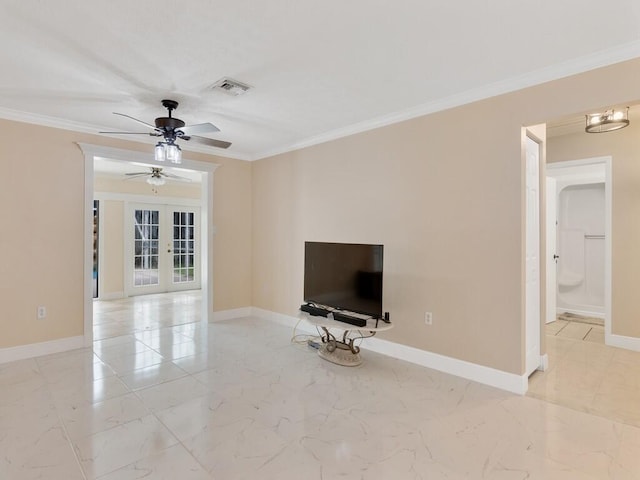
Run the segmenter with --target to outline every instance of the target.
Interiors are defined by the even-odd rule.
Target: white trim
[[[477,382],[514,393],[522,395],[528,390],[528,376],[510,373],[458,359],[373,337],[363,340],[361,347],[388,356]],[[253,307],[253,315],[292,328],[298,323],[299,318]],[[297,328],[306,333],[316,334],[315,330],[301,321]]]
[[[210,323],[229,320],[243,318],[248,317],[252,315],[252,307],[243,307],[239,308],[213,312],[209,320]]]
[[[636,40],[628,43],[586,55],[520,75],[475,88],[404,110],[392,113],[307,138],[286,146],[250,154],[216,149],[216,156],[250,161],[265,158],[322,143],[448,109],[566,77],[640,57],[640,41]],[[110,130],[106,127],[90,126],[62,119],[4,108],[0,108],[0,118],[80,132],[95,134],[102,130]],[[211,154],[211,147],[203,147],[196,144],[189,144],[185,150]],[[152,145],[156,140],[143,137],[126,139],[134,142]],[[122,140],[122,136],[102,134],[105,136]]]
[[[391,342],[374,337],[363,341],[363,346],[368,349],[385,355],[463,378],[504,390],[522,395],[528,390],[528,379],[526,375],[519,375],[502,371],[481,365],[423,350],[404,345]]]
[[[125,294],[122,290],[117,292],[111,292],[104,294],[100,294],[99,298],[96,300],[114,300],[121,299],[125,298]]]
[[[537,370],[542,371],[547,371],[549,367],[549,358],[547,353],[546,353],[540,356],[540,364]]]
[[[142,152],[90,144],[83,143],[79,142],[78,145],[86,156],[96,157],[105,158],[118,161],[135,162],[150,164],[164,165],[162,162],[156,162],[153,158],[153,152]],[[220,164],[194,160],[184,157],[180,166],[182,168],[204,172],[213,172]]]
[[[493,83],[420,105],[404,110],[368,120],[302,140],[285,147],[277,148],[256,154],[254,160],[260,159],[308,147],[341,138],[437,112],[544,83],[635,58],[640,55],[640,41],[635,41],[623,45],[580,57],[558,64],[540,69],[521,75]]]
[[[65,119],[0,107],[0,118],[14,121],[27,123],[66,130],[97,135],[101,131],[110,130],[112,127],[89,125],[76,122]],[[242,160],[251,160],[252,158],[245,154],[231,152],[213,147],[190,143],[181,145],[182,150],[216,155],[220,157],[237,159]],[[146,137],[142,135],[138,138],[129,137],[125,139],[131,142],[151,145],[155,145],[158,140],[154,137]],[[105,137],[123,140],[122,135],[106,134],[100,134],[101,137]],[[150,150],[150,155],[153,156],[153,150]],[[214,153],[212,153],[212,148],[215,148]]]
[[[640,351],[640,338],[636,337],[631,337],[613,334],[605,333],[605,344],[611,346],[636,351]]]
[[[84,301],[83,312],[84,346],[89,348],[93,343],[93,188],[94,168],[93,155],[89,155],[83,150],[85,155],[84,176],[84,283]]]
[[[149,163],[151,153],[126,150],[83,143],[77,143],[84,156],[84,283],[84,305],[83,312],[84,338],[85,346],[91,346],[93,342],[93,309],[92,286],[92,251],[93,247],[92,216],[94,190],[93,186],[94,172],[94,157],[108,158],[119,161]],[[213,236],[215,228],[213,224],[213,175],[219,164],[204,162],[183,158],[182,167],[188,169],[200,171],[202,175],[200,207],[203,220],[200,231],[203,242],[201,253],[203,265],[201,281],[202,289],[202,321],[206,323],[212,310],[213,302]]]
[[[0,349],[0,364],[20,360],[32,358],[71,350],[79,349],[84,347],[84,336],[76,336],[61,339],[19,346]]]
[[[555,312],[559,315],[566,313],[570,313],[590,317],[604,319],[605,315],[604,312],[599,312],[583,310],[567,308],[557,307]]]

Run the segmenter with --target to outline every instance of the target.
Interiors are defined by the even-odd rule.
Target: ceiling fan
[[[232,144],[230,142],[222,141],[200,136],[199,134],[221,131],[216,126],[210,123],[205,123],[190,125],[185,125],[185,122],[177,118],[172,117],[172,111],[176,109],[179,105],[178,101],[165,99],[161,102],[168,112],[168,116],[155,118],[155,125],[153,125],[125,114],[114,112],[114,114],[128,118],[143,125],[150,128],[151,132],[99,132],[103,134],[119,134],[148,135],[162,138],[155,147],[155,160],[160,161],[170,160],[173,163],[181,163],[181,148],[175,143],[177,140],[192,141],[215,147],[226,149]]]
[[[168,173],[163,172],[163,169],[159,167],[150,167],[150,171],[146,172],[138,172],[124,173],[128,178],[124,179],[127,180],[147,176],[146,182],[154,186],[160,186],[165,184],[167,178],[179,181],[187,182],[191,182],[191,179]]]

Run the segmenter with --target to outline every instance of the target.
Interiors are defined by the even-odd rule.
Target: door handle
[[[167,253],[171,253],[172,252],[169,248],[169,250],[167,250]]]

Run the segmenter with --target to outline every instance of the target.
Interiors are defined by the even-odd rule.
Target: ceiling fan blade
[[[179,129],[187,136],[195,135],[203,133],[215,132],[219,132],[221,130],[214,125],[210,123],[204,123],[200,124],[188,125]]]
[[[192,182],[192,180],[188,178],[172,174],[168,173],[160,172],[159,174],[162,176],[176,180],[181,181],[188,182]]]
[[[150,128],[153,130],[157,130],[156,126],[135,118],[131,116],[124,114],[116,112],[113,112],[113,114],[125,117],[137,122]]]
[[[146,172],[133,172],[131,173],[125,173],[126,176],[136,176],[149,175],[152,173]]]
[[[202,137],[194,135],[190,136],[181,137],[182,140],[193,140],[196,142],[200,143],[219,148],[227,149],[232,144],[229,142]]]
[[[104,134],[121,134],[119,135],[125,134],[142,135],[159,136],[160,134],[156,132],[127,132],[107,131],[101,131],[97,133]]]
[[[125,178],[122,180],[126,181],[144,177],[150,175],[147,173],[143,173],[145,174],[136,174],[138,175],[132,174],[127,174],[125,175],[130,175]]]

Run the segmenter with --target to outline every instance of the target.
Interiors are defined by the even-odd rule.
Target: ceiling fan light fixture
[[[146,181],[149,184],[153,186],[161,186],[165,184],[165,180],[163,177],[159,176],[151,175],[153,176],[148,177]]]
[[[155,160],[159,162],[164,162],[166,159],[166,154],[165,147],[163,143],[159,142],[155,147],[154,156],[155,154]]]
[[[624,108],[626,109],[620,110],[611,109],[601,113],[588,114],[585,116],[586,122],[585,131],[588,133],[601,133],[613,131],[621,129],[629,125],[628,113],[629,107]]]
[[[166,145],[165,149],[166,155],[167,160],[168,160],[175,164],[180,164],[182,161],[182,155],[180,147],[175,144],[171,143]]]

